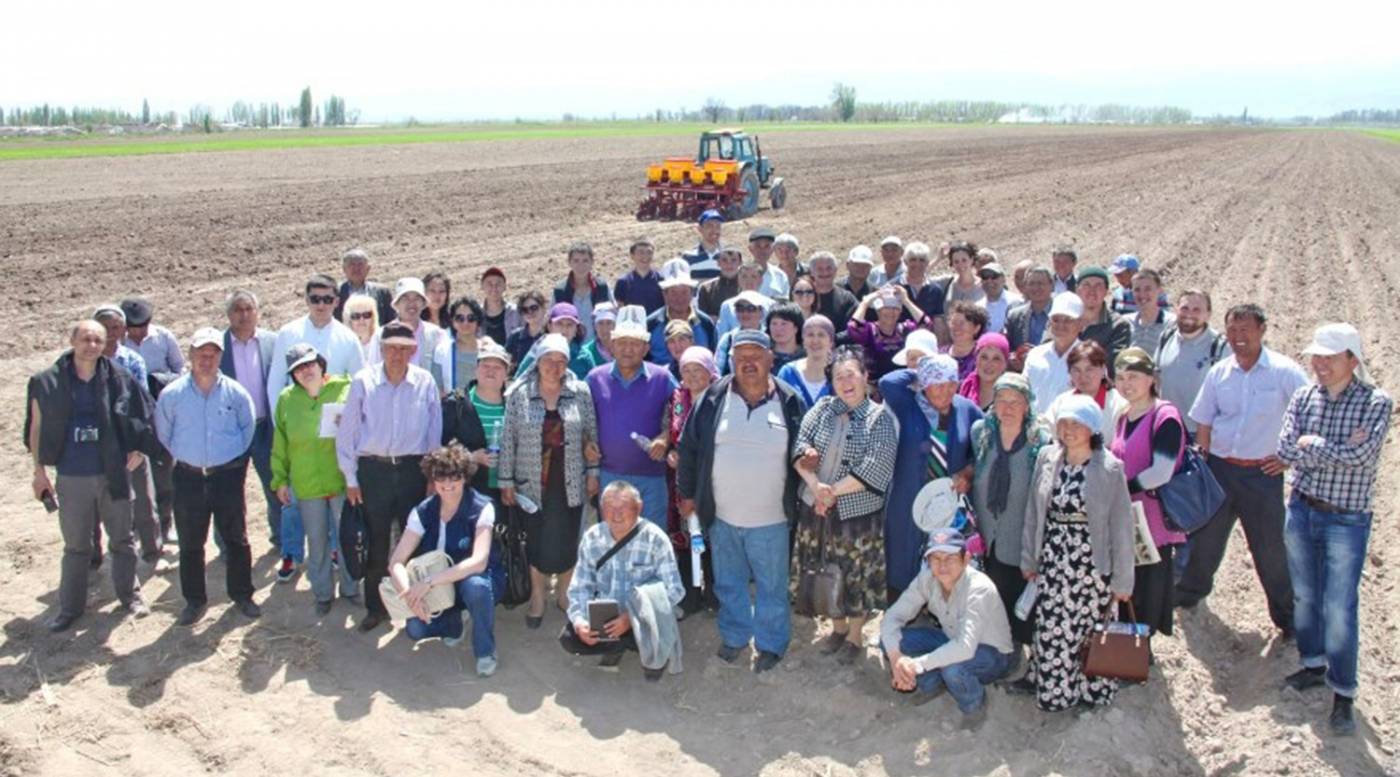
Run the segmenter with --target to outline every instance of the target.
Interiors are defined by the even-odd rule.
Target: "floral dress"
[[[1086,677],[1082,672],[1081,649],[1094,626],[1102,620],[1113,596],[1107,580],[1095,572],[1083,493],[1085,479],[1084,466],[1065,463],[1060,470],[1051,499],[1040,557],[1040,571],[1035,611],[1036,626],[1033,644],[1034,658],[1031,671],[1036,684],[1037,705],[1043,710],[1055,711],[1068,709],[1082,702],[1098,705],[1110,703],[1117,689],[1116,680]]]

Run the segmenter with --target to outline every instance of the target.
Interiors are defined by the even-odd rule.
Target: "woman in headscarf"
[[[984,570],[996,585],[1006,610],[1014,641],[1019,645],[1030,645],[1032,637],[1032,621],[1017,618],[1014,612],[1015,604],[1027,584],[1020,570],[1022,536],[1026,507],[1030,494],[1035,461],[1040,449],[1052,440],[1051,430],[1033,414],[1034,395],[1028,380],[1018,373],[1005,373],[997,379],[993,391],[992,412],[972,425],[972,445],[975,463],[971,494],[979,531],[985,544]]]
[[[708,601],[715,603],[708,554],[702,556],[706,583],[705,595],[693,585],[692,556],[690,549],[690,534],[686,516],[679,513],[680,498],[676,491],[675,477],[679,462],[678,445],[686,422],[693,408],[713,382],[720,377],[713,354],[702,346],[691,346],[679,357],[680,384],[673,393],[668,406],[665,426],[668,430],[671,449],[667,455],[667,484],[670,495],[667,527],[687,594],[680,605],[687,615],[697,611]]]
[[[958,376],[956,361],[946,354],[925,355],[914,369],[894,370],[879,381],[880,394],[898,422],[898,444],[895,451],[895,474],[886,504],[885,523],[888,598],[892,603],[914,579],[921,565],[925,533],[914,524],[912,510],[915,497],[924,484],[933,478],[951,477],[958,493],[969,493],[972,479],[971,426],[982,417],[982,412],[968,398],[957,396]]]
[[[1010,346],[1006,337],[998,333],[986,333],[978,339],[975,351],[976,366],[973,372],[962,380],[959,387],[959,394],[969,399],[985,412],[991,409],[995,394],[997,381],[1008,369],[1010,357]]]

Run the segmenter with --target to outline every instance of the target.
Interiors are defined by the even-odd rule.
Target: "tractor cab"
[[[661,163],[648,166],[645,187],[648,197],[639,205],[637,217],[640,221],[656,218],[694,220],[707,209],[720,209],[728,220],[747,218],[758,212],[761,189],[768,189],[771,206],[775,210],[783,207],[787,195],[783,179],[775,176],[773,162],[762,154],[757,137],[748,135],[741,128],[707,130],[700,135],[697,157],[668,157]]]
[[[757,175],[761,186],[767,186],[772,172],[771,162],[762,156],[757,137],[747,135],[742,129],[725,128],[704,132],[700,138],[697,163],[703,165],[707,160],[714,159],[738,162],[741,170],[751,167]]]

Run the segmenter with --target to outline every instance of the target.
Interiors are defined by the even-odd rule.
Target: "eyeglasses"
[[[364,311],[362,312],[353,312],[349,314],[349,319],[352,321],[369,320],[373,320],[374,315],[374,311]]]
[[[535,304],[523,306],[518,309],[523,315],[533,315],[541,310],[541,306]]]
[[[337,301],[337,297],[334,295],[324,295],[308,294],[307,299],[310,304],[328,305],[333,304]]]
[[[475,323],[479,321],[478,317],[474,314],[458,314],[453,317],[453,320],[457,323]]]
[[[815,296],[815,290],[799,289],[791,291],[793,296]]]
[[[460,473],[455,473],[451,474],[435,475],[434,480],[440,483],[459,483],[464,480],[464,476]]]

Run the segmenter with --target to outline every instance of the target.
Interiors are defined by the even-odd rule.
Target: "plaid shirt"
[[[640,532],[623,549],[618,552],[600,569],[596,568],[597,561],[616,544],[607,523],[601,522],[592,526],[584,533],[578,548],[578,559],[568,591],[569,604],[568,615],[570,622],[588,621],[588,602],[598,599],[614,600],[624,609],[630,592],[641,585],[655,581],[664,583],[673,606],[679,603],[685,595],[670,538],[662,529],[639,517]]]
[[[1350,512],[1370,512],[1381,447],[1384,443],[1392,409],[1392,399],[1383,391],[1353,380],[1336,399],[1329,397],[1325,388],[1314,383],[1299,389],[1293,396],[1284,417],[1278,448],[1278,456],[1292,467],[1291,484],[1295,491]],[[1322,441],[1300,449],[1298,439],[1306,434],[1321,437]],[[1353,444],[1352,434],[1364,432],[1364,439]]]
[[[837,516],[844,520],[880,512],[884,506],[885,497],[894,473],[894,453],[898,446],[898,433],[893,413],[868,398],[855,408],[851,408],[842,400],[833,396],[821,398],[804,417],[795,446],[794,460],[810,449],[825,453],[835,444],[834,434],[836,417],[847,412],[850,416],[842,459],[829,486],[850,475],[861,482],[866,489],[837,497]]]

